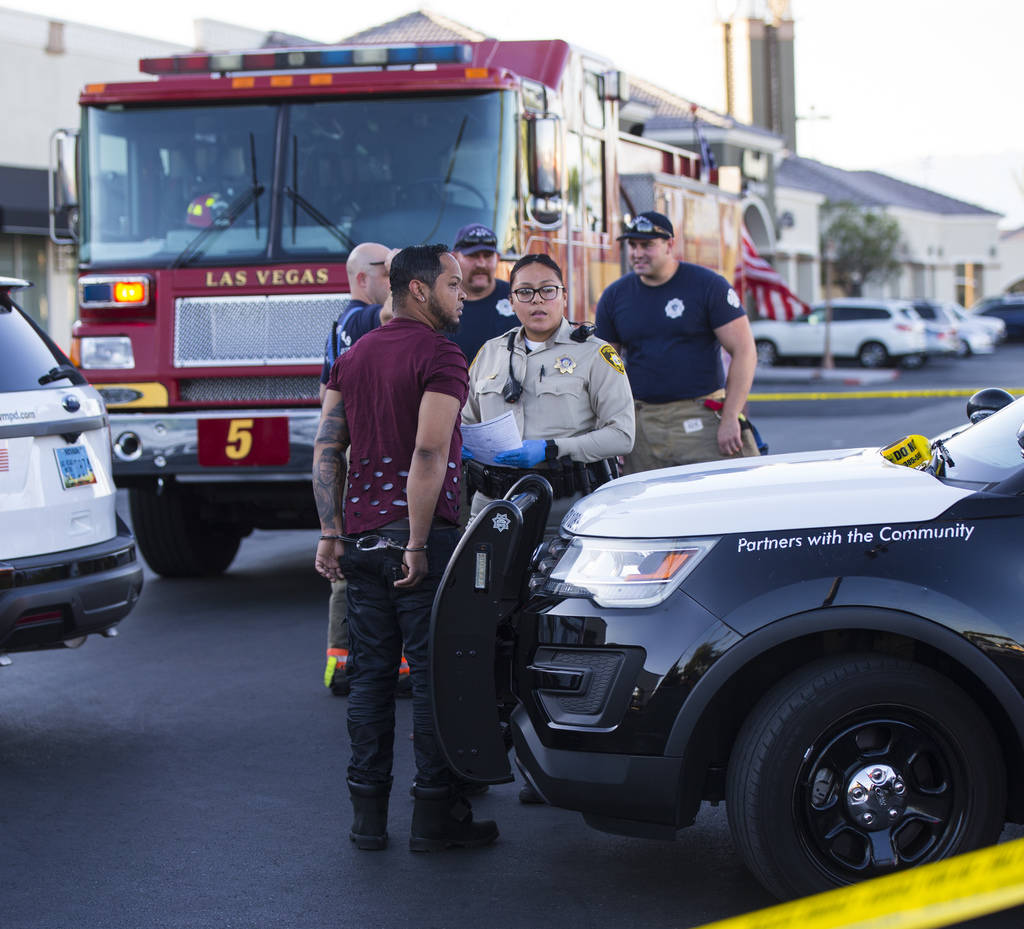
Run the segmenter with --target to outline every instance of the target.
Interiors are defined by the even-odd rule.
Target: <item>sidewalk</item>
[[[899,369],[872,369],[840,368],[826,369],[818,367],[775,367],[765,368],[758,366],[755,372],[754,385],[763,384],[808,383],[812,384],[825,383],[841,384],[849,386],[859,386],[889,383],[898,379],[900,375]]]

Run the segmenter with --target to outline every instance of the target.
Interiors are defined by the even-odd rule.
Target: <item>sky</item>
[[[791,0],[794,22],[799,154],[844,168],[881,170],[1007,214],[1003,226],[1024,225],[1024,133],[1017,110],[1024,4],[1003,0],[856,0]],[[39,14],[193,45],[193,19],[204,17],[267,31],[277,30],[328,43],[424,6],[487,34],[509,39],[562,38],[612,60],[615,66],[716,110],[724,110],[723,56],[718,17],[736,9],[766,9],[765,0],[644,0],[640,2],[523,0],[513,3],[485,3],[480,0],[378,0],[365,4],[295,0],[288,4],[248,0],[176,0],[167,4],[98,0],[0,1]]]

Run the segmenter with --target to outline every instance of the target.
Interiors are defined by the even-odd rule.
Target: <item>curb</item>
[[[755,370],[754,383],[835,383],[851,386],[861,386],[884,383],[889,383],[898,379],[900,375],[899,369],[875,369],[860,371],[853,369],[828,369],[808,367],[781,367],[763,368],[759,367]]]

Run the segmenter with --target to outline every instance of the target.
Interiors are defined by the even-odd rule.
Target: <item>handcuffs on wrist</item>
[[[427,546],[415,547],[406,547],[383,535],[377,534],[369,534],[356,538],[339,535],[321,535],[320,541],[331,540],[354,544],[358,551],[365,552],[388,548],[407,552],[423,552],[427,550]]]

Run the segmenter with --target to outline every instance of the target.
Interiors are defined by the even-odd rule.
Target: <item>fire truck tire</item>
[[[230,566],[240,546],[241,533],[205,522],[200,517],[198,503],[190,494],[168,487],[159,494],[146,489],[134,488],[129,491],[130,510],[138,547],[150,568],[164,577],[195,577],[221,574]]]

